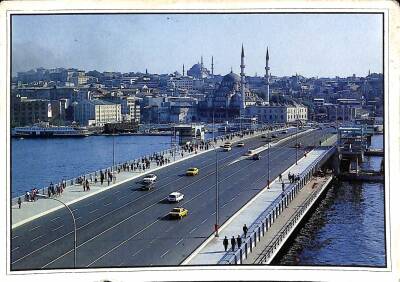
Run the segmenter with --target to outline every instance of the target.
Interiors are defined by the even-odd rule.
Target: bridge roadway
[[[215,153],[211,151],[157,171],[158,180],[153,191],[140,191],[140,179],[136,179],[78,202],[70,206],[77,220],[77,268],[91,267],[148,266],[178,265],[212,234],[215,221]],[[73,224],[70,214],[63,208],[52,213],[25,224],[12,230],[11,251],[11,270],[73,268]],[[218,148],[219,168],[219,220],[221,225],[265,186],[267,179],[267,149],[261,153],[261,161],[240,158],[247,150],[256,148],[266,144],[265,139],[258,137],[246,140],[244,148],[235,147],[229,152],[223,152]],[[277,144],[270,149],[270,179],[276,178],[280,172],[292,165],[295,161],[296,149],[294,148],[295,138]],[[298,136],[298,140],[304,145],[314,145],[329,134],[329,129],[324,129]],[[174,206],[183,206],[189,210],[189,216],[181,220],[168,220],[166,216]],[[177,204],[167,203],[164,198],[173,191],[179,191],[185,194],[185,200]],[[187,167],[195,166],[200,169],[200,174],[193,177],[184,176]],[[304,153],[303,149],[299,149],[299,157]],[[294,129],[288,132],[293,133]]]

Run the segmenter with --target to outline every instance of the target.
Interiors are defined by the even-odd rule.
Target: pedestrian
[[[90,191],[89,182],[86,178],[86,190],[89,191]]]
[[[282,181],[282,174],[280,172],[279,177],[279,181],[283,182]]]
[[[229,243],[227,238],[225,235],[225,238],[223,240],[224,250],[227,251],[228,245]]]
[[[20,210],[22,202],[20,196],[18,199],[18,207]]]
[[[244,224],[243,229],[244,237],[246,238],[247,237],[248,227],[247,228],[246,224]]]
[[[242,240],[240,236],[241,235],[238,235],[236,240],[237,242],[238,249],[242,248],[241,247]]]
[[[232,251],[235,251],[236,240],[235,240],[234,236],[232,236],[231,241]]]
[[[286,190],[285,189],[285,184],[286,183],[282,182],[282,191]]]

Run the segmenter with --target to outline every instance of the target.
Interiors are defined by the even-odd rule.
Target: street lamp
[[[112,166],[112,170],[114,173],[115,158],[115,126],[113,129],[113,144],[112,148],[113,148],[112,152],[113,156],[111,157],[113,157]]]
[[[76,259],[77,241],[77,234],[76,221],[73,213],[71,209],[65,203],[58,199],[49,197],[43,194],[37,194],[37,196],[56,201],[60,203],[67,208],[67,209],[70,213],[72,217],[73,221],[74,229],[74,268],[76,268]]]
[[[269,130],[268,133],[267,140],[268,144],[268,148],[267,163],[268,172],[267,175],[268,176],[267,189],[271,188],[270,187],[270,147]]]
[[[217,144],[210,143],[212,146],[214,150],[215,154],[215,166],[216,172],[215,170],[216,178],[216,209],[215,228],[215,237],[219,237],[218,229],[219,227],[219,184],[218,169],[219,171],[218,162],[218,153],[217,148],[215,145]]]
[[[296,164],[297,166],[298,158],[298,145],[299,147],[298,140],[298,120],[296,120],[296,145],[295,143],[296,151]]]

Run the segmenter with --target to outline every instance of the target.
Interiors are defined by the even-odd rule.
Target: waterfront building
[[[34,124],[40,122],[48,122],[52,117],[52,108],[50,100],[42,99],[30,99],[18,95],[11,99],[11,122],[12,126],[25,126]]]
[[[113,123],[121,121],[121,104],[118,104],[103,100],[97,99],[93,100],[84,100],[75,104],[74,107],[74,119],[82,125],[91,125],[102,126],[107,123]]]

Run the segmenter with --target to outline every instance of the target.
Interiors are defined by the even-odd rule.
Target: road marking
[[[54,220],[60,219],[59,215],[58,217],[51,219],[51,221],[56,221]]]
[[[51,230],[54,231],[55,231],[63,227],[65,225],[62,225],[54,229]]]
[[[163,258],[166,254],[168,254],[170,250],[168,250],[159,257]]]
[[[119,191],[114,192],[114,194],[117,194],[121,192],[122,191],[117,190]]]
[[[93,213],[97,211],[99,209],[96,209],[91,211],[88,213]]]
[[[221,208],[225,207],[228,203],[226,203],[219,208]]]
[[[176,241],[178,242],[174,245],[177,245],[184,240],[183,239],[182,237],[179,241]]]
[[[12,252],[16,250],[19,249],[19,246],[15,248],[10,251]]]
[[[140,253],[143,249],[143,248],[139,250],[133,254],[132,253],[132,257],[135,256]]]
[[[109,196],[104,196],[100,198],[97,200],[102,200],[106,198],[107,197]]]
[[[112,204],[112,202],[108,202],[110,203],[104,204],[104,206],[108,206]]]
[[[81,216],[80,216],[75,219],[78,220],[82,218]]]
[[[198,227],[194,228],[188,233],[191,234],[193,232],[197,229],[197,228]]]
[[[204,219],[200,224],[201,224],[205,223],[208,219],[208,218]]]
[[[20,236],[17,235],[11,238],[12,240],[18,238]]]
[[[95,203],[96,202],[92,202],[86,205],[87,207]]]
[[[165,230],[165,233],[169,232],[170,230],[174,228],[174,226],[171,226],[171,227]]]
[[[118,200],[121,200],[129,196],[129,195],[129,194],[122,197],[118,198]]]
[[[41,235],[31,240],[31,242],[32,242],[44,236],[45,235]]]
[[[71,211],[75,212],[79,210],[80,209],[74,209]]]
[[[33,228],[28,231],[32,231],[40,227],[41,226],[37,226]]]

